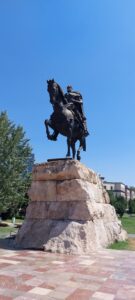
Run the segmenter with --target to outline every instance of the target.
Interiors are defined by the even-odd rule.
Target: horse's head
[[[48,88],[47,86],[47,91],[48,91],[50,96],[50,100],[51,104],[55,105],[54,104],[59,100],[57,100],[59,95],[59,90],[58,85],[54,80],[54,79],[50,80],[47,80]]]
[[[66,104],[64,95],[63,91],[59,85],[60,84],[57,84],[54,80],[54,79],[50,80],[47,80],[48,87],[47,88],[48,91],[50,96],[50,101],[53,106],[55,105],[58,106],[63,106],[63,104]]]

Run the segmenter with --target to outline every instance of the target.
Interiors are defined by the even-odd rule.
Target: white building
[[[125,198],[126,198],[126,185],[120,182],[110,182],[104,181],[103,184],[106,190],[111,191],[113,192],[115,196],[121,196]]]
[[[130,199],[135,199],[135,189],[134,188],[130,188]]]
[[[115,196],[121,196],[127,199],[128,202],[131,199],[135,199],[135,189],[130,187],[129,187],[123,183],[119,182],[111,182],[105,181],[103,177],[101,177],[101,179],[106,190],[108,191],[112,191]]]

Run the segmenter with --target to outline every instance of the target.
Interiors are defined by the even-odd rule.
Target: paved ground
[[[135,252],[129,251],[104,250],[97,253],[93,253],[89,256],[79,256],[54,254],[37,251],[17,250],[11,249],[11,244],[2,243],[0,251],[0,300],[9,300],[14,299],[18,300],[43,299],[48,299],[85,300],[91,299],[96,300],[118,300],[122,299],[135,300]]]
[[[128,237],[135,238],[135,234],[128,234]]]

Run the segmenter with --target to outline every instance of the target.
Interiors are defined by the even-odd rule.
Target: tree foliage
[[[9,120],[6,112],[2,112],[0,115],[0,213],[5,211],[10,210],[12,216],[16,213],[17,209],[22,207],[27,201],[26,192],[30,184],[30,179],[31,175],[27,171],[27,167],[29,160],[31,157],[31,149],[29,145],[29,140],[25,138],[25,133],[21,126],[15,126],[15,124]]]
[[[109,196],[111,205],[115,207],[116,197],[112,191],[110,191],[112,190],[108,191]]]
[[[131,214],[135,213],[135,199],[130,199],[129,202],[129,214]]]
[[[120,196],[117,196],[116,198],[117,200],[115,206],[116,212],[121,218],[125,212],[125,211],[127,207],[127,201],[124,197]]]
[[[125,211],[127,207],[127,201],[124,197],[120,196],[115,196],[112,191],[107,192],[109,193],[110,201],[111,205],[115,207],[116,212],[121,218],[125,212]]]

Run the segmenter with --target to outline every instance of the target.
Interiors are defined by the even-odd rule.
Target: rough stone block
[[[109,197],[99,178],[92,170],[88,169],[79,162],[72,160],[67,161],[57,161],[44,164],[36,165],[33,171],[33,181],[29,193],[31,200],[28,206],[25,220],[16,238],[15,242],[18,247],[27,248],[41,248],[47,251],[66,253],[82,254],[97,250],[107,246],[117,240],[124,240],[127,238],[127,234],[122,228],[121,223],[118,219],[114,208],[109,203]]]
[[[41,181],[33,181],[30,188],[28,192],[28,194],[32,201],[56,201],[57,192],[56,191],[56,181],[45,181],[47,182]]]
[[[26,218],[27,219],[39,219],[39,215],[41,220],[42,219],[63,220],[70,220],[81,221],[79,220],[85,221],[103,218],[104,217],[107,221],[110,219],[116,221],[116,215],[112,206],[110,205],[103,205],[99,203],[98,204],[94,203],[95,202],[91,203],[87,200],[82,202],[81,201],[75,202],[77,201],[62,201],[64,202],[58,201],[31,201],[27,209]]]
[[[98,178],[94,171],[87,168],[82,164],[78,161],[74,160],[66,160],[68,161],[56,160],[58,161],[53,161],[41,164],[36,164],[33,168],[33,180],[45,180],[43,181],[50,180],[57,180],[80,179],[92,182],[92,183],[97,184]]]

